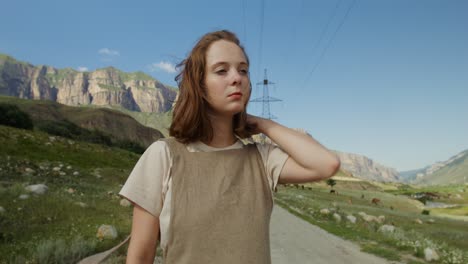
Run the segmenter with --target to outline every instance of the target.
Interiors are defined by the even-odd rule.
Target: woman
[[[206,34],[200,39],[186,59],[179,65],[182,70],[176,78],[180,92],[174,111],[170,132],[171,138],[158,141],[152,144],[139,160],[120,193],[134,204],[132,231],[126,263],[153,263],[158,239],[162,246],[165,263],[271,263],[269,236],[269,224],[273,203],[272,193],[277,183],[301,183],[321,180],[332,176],[340,167],[337,157],[309,136],[285,127],[273,121],[246,114],[246,108],[251,92],[249,76],[249,60],[237,37],[231,32],[223,30]],[[245,144],[238,138],[247,138],[256,133],[263,133],[277,144]]]

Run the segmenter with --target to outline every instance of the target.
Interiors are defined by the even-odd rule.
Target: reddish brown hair
[[[173,119],[169,131],[171,136],[183,143],[194,142],[200,140],[206,142],[210,142],[213,137],[213,129],[208,114],[209,104],[206,99],[205,81],[206,55],[208,49],[212,43],[221,40],[229,41],[234,43],[241,48],[249,65],[249,60],[247,55],[235,33],[225,30],[208,33],[201,37],[190,53],[187,58],[176,66],[182,70],[175,79],[179,87],[179,94],[173,112]],[[247,125],[246,119],[247,115],[246,111],[248,101],[250,98],[250,94],[245,105],[244,110],[233,117],[233,129],[234,134],[241,138],[250,137],[253,133],[254,128]]]

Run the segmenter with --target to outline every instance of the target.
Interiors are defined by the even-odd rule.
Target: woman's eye
[[[223,74],[227,72],[225,69],[219,69],[221,70],[217,70],[216,73],[219,74]]]
[[[247,75],[249,73],[247,69],[241,69],[240,72],[242,74]]]

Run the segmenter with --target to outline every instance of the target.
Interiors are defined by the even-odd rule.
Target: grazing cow
[[[372,204],[379,205],[379,204],[381,200],[377,198],[373,198],[371,201]]]
[[[336,191],[334,190],[330,190],[330,193],[336,194]]]

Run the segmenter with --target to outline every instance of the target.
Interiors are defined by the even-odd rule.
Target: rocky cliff
[[[356,154],[335,151],[339,158],[341,162],[341,168],[347,171],[352,173],[354,177],[360,178],[362,179],[383,182],[392,182],[399,181],[398,173],[395,169],[387,167],[378,163],[364,156]]]
[[[142,72],[126,73],[112,67],[105,68],[90,72],[80,72],[69,68],[65,69],[58,69],[48,66],[36,66],[16,60],[9,56],[0,54],[0,94],[27,99],[50,100],[60,103],[73,106],[84,105],[107,106],[121,107],[132,111],[147,112],[165,112],[170,109],[177,93],[175,89],[170,88]]]

